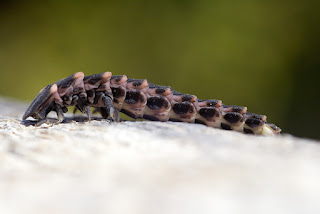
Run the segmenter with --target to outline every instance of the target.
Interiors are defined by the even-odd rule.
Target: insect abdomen
[[[111,89],[116,87],[112,84],[112,80],[122,78],[123,91],[121,93],[121,97],[119,92],[113,89],[112,91],[117,93],[112,96],[117,97],[113,102],[116,107],[122,112],[133,118],[144,118],[148,120],[159,121],[173,121],[195,123],[200,123],[212,127],[238,131],[245,133],[258,134],[264,134],[265,129],[275,134],[279,133],[280,129],[273,124],[272,125],[266,124],[266,116],[250,113],[248,113],[246,107],[231,105],[223,105],[222,101],[214,99],[200,100],[194,95],[180,93],[175,91],[170,86],[161,86],[150,83],[146,80],[141,80],[129,79],[125,82],[126,76],[112,76],[111,81]],[[119,99],[124,101],[119,104]]]

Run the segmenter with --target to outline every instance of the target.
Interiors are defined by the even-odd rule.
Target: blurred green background
[[[128,1],[27,1],[1,0],[0,8],[0,95],[13,97],[30,102],[41,88],[60,79],[79,71],[91,74],[110,71],[114,74],[124,74],[134,78],[145,78],[154,83],[171,86],[177,91],[194,94],[201,98],[212,98],[221,99],[226,104],[233,104],[247,106],[249,111],[267,115],[269,120],[281,127],[283,131],[298,136],[320,139],[320,100],[319,96],[320,88],[320,34],[319,30],[320,10],[320,1],[308,0],[269,0],[263,1],[245,0],[241,1],[233,0],[206,1],[190,0],[148,1],[144,0]]]

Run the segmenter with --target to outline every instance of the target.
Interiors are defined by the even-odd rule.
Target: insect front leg
[[[58,123],[60,123],[64,121],[65,117],[64,118],[64,113],[61,106],[59,104],[55,103],[55,110],[57,114]]]
[[[94,107],[98,109],[98,110],[101,114],[103,118],[112,120],[113,121],[120,121],[118,113],[118,110],[114,108],[112,98],[109,96],[104,92],[96,92],[95,99],[92,105],[92,107]]]
[[[102,107],[100,107],[98,111],[100,112],[103,118],[106,118],[116,122],[120,122],[119,110],[114,108],[113,114],[114,115],[110,114],[110,117],[108,111],[107,112],[106,108]]]
[[[90,106],[86,106],[85,109],[84,113],[86,113],[88,120],[89,121],[91,121],[92,117],[91,110]]]
[[[52,110],[56,111],[57,117],[57,119],[53,118],[47,118],[47,116],[46,116],[43,118],[39,119],[35,125],[38,126],[39,126],[45,123],[50,124],[58,124],[63,122],[65,118],[64,116],[64,112],[66,112],[65,107],[61,107],[59,104],[55,103],[52,105],[54,106]],[[49,109],[45,110],[45,114],[47,114],[48,110]]]
[[[119,110],[118,110],[114,108],[112,99],[108,96],[103,94],[102,96],[102,100],[104,105],[104,107],[100,107],[100,111],[103,118],[105,118],[109,119],[113,121],[119,122],[120,120],[119,114]]]
[[[92,117],[91,110],[90,106],[85,106],[81,112],[84,113],[88,114],[87,115],[88,121],[91,121]],[[73,114],[75,115],[75,114],[79,109],[77,105],[73,110]]]
[[[78,95],[74,95],[73,98],[73,103],[75,106],[76,107],[73,112],[75,114],[77,110],[79,110],[83,113],[86,113],[87,115],[88,121],[90,121],[92,117],[91,116],[91,109],[89,105],[88,107],[87,100],[88,97],[87,97],[86,93],[81,93]]]

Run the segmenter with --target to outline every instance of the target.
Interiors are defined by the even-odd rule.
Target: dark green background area
[[[226,104],[233,104],[247,106],[249,111],[267,115],[269,120],[282,128],[284,132],[303,137],[320,138],[320,100],[319,96],[320,88],[320,32],[320,1],[308,0],[276,0],[257,1],[249,0],[238,1],[234,0],[204,1],[188,0],[148,1],[22,1],[7,0],[0,3],[0,95],[14,97],[30,102],[41,88],[60,79],[79,71],[91,74],[110,71],[114,74],[124,74],[134,78],[145,78],[156,84],[169,85],[177,91],[194,94],[201,98],[212,98],[221,99]]]

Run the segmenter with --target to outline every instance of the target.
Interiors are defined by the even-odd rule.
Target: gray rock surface
[[[111,123],[107,121],[73,122],[56,125],[43,125],[39,127],[21,125],[20,118],[28,105],[0,98],[0,214],[27,213],[78,213],[117,213],[122,214],[199,213],[203,214],[226,213],[320,213],[320,144],[316,141],[298,138],[288,135],[273,137],[265,137],[253,136],[211,128],[196,124],[149,122],[131,122]]]

